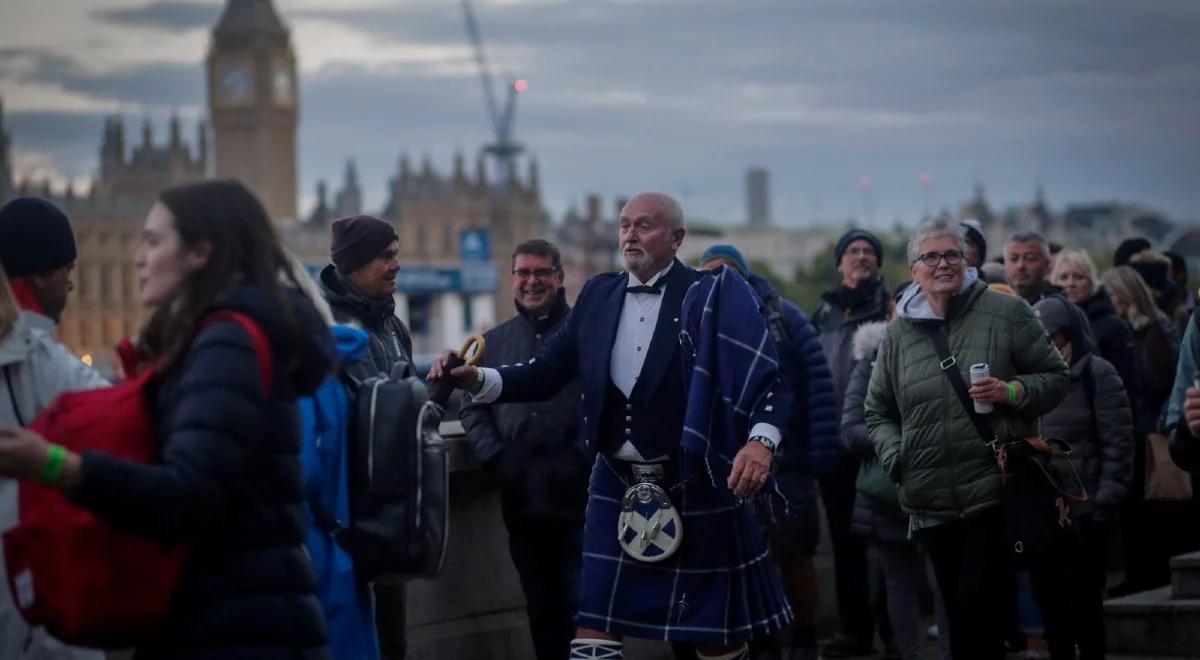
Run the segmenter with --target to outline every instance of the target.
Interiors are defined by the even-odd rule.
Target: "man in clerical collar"
[[[578,609],[584,515],[591,458],[576,442],[579,431],[579,384],[574,381],[546,401],[498,404],[466,403],[459,414],[472,455],[500,480],[503,518],[508,532],[510,556],[518,572],[524,594],[536,660],[561,660],[568,655]],[[511,287],[518,314],[484,334],[487,351],[477,364],[488,367],[526,362],[535,357],[548,338],[563,324],[571,308],[566,301],[560,251],[552,244],[539,238],[520,243],[512,254]]]

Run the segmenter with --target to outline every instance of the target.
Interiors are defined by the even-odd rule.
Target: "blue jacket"
[[[1196,316],[1199,312],[1194,312],[1188,322],[1180,348],[1177,372],[1167,414],[1167,427],[1173,430],[1171,437],[1171,449],[1173,459],[1178,466],[1193,473],[1193,490],[1200,493],[1200,440],[1191,436],[1183,417],[1186,390],[1192,386],[1200,372],[1200,321]]]
[[[299,455],[301,442],[295,400],[314,391],[329,373],[333,355],[329,332],[310,303],[297,292],[289,292],[291,312],[300,324],[299,333],[287,333],[282,307],[260,287],[242,286],[221,296],[214,308],[235,310],[251,316],[265,332],[273,349],[274,382],[269,398],[263,395],[253,343],[243,329],[233,322],[217,322],[200,330],[179,363],[163,376],[151,404],[161,461],[153,464],[135,463],[95,451],[83,453],[80,483],[71,492],[72,499],[114,526],[158,539],[186,541],[190,549],[162,627],[138,646],[137,657],[206,660],[234,658],[313,660],[329,658],[324,617],[316,595],[312,564],[304,546],[305,522]]]
[[[790,301],[781,298],[766,279],[751,272],[747,281],[770,310],[778,309],[786,337],[776,339],[776,348],[780,359],[782,379],[792,398],[790,415],[778,461],[781,470],[799,470],[818,477],[828,475],[836,468],[839,449],[839,414],[835,407],[833,376],[824,354],[817,329],[802,311]]]
[[[537,357],[524,365],[499,368],[503,383],[498,402],[544,400],[554,395],[575,378],[580,379],[582,424],[580,431],[584,446],[594,451],[598,448],[600,420],[610,376],[611,355],[628,282],[626,272],[597,275],[586,282],[564,324],[543,346]],[[680,315],[685,292],[702,274],[676,261],[667,275],[659,316],[633,398],[656,414],[637,426],[645,438],[634,437],[631,442],[640,449],[639,442],[672,443],[677,453],[682,431],[686,387],[680,348]],[[786,410],[776,409],[770,412],[756,410],[750,420],[750,427],[761,421],[786,429]]]
[[[306,496],[317,499],[326,511],[342,522],[350,519],[347,435],[353,408],[349,391],[338,377],[330,374],[315,393],[298,401],[301,428],[303,433],[300,457]],[[328,624],[330,649],[335,660],[375,660],[380,656],[369,591],[356,579],[352,558],[330,535],[316,525],[310,509],[305,506],[309,524],[305,541],[314,566],[318,596]],[[350,326],[336,325],[331,328],[341,364],[353,363],[363,359],[370,338],[365,331]]]

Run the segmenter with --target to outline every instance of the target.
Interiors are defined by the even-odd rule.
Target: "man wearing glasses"
[[[889,295],[879,275],[883,254],[881,242],[873,233],[861,229],[852,229],[839,238],[835,246],[835,263],[841,278],[839,286],[821,295],[823,302],[813,316],[813,323],[820,331],[820,341],[832,372],[834,384],[835,410],[842,411],[844,396],[854,364],[851,347],[854,335],[863,324],[884,320],[887,314]],[[855,481],[860,461],[840,447],[836,469],[819,480],[820,490],[833,547],[839,626],[836,636],[825,643],[822,653],[827,658],[855,657],[873,655],[876,621],[869,590],[866,545],[864,539],[851,532],[851,521],[856,493]]]
[[[465,404],[460,415],[473,456],[500,479],[502,512],[509,535],[509,551],[522,583],[536,658],[540,660],[560,660],[568,655],[570,642],[574,636],[582,556],[582,535],[590,465],[577,441],[579,386],[574,380],[553,397],[541,402],[490,405],[479,403]],[[479,366],[495,367],[526,362],[537,355],[543,344],[564,322],[570,309],[566,301],[560,252],[553,244],[541,239],[529,239],[516,247],[512,256],[511,288],[518,314],[485,334],[488,349]]]

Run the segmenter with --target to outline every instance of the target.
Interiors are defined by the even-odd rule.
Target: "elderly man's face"
[[[866,240],[859,239],[851,242],[847,247],[838,265],[838,269],[843,278],[843,285],[849,288],[854,288],[860,283],[876,276],[879,271],[879,260],[873,246]]]
[[[959,291],[964,281],[966,264],[957,239],[952,236],[942,236],[928,239],[921,242],[917,260],[910,265],[910,271],[913,279],[927,296],[942,295],[951,295]]]
[[[676,227],[667,216],[669,202],[659,194],[637,195],[624,206],[619,221],[619,242],[627,269],[644,282],[670,264],[681,244],[685,231],[683,227]]]
[[[1014,241],[1007,244],[1005,258],[1005,270],[1007,282],[1020,294],[1040,285],[1050,271],[1050,261],[1044,252],[1045,248],[1039,241]]]

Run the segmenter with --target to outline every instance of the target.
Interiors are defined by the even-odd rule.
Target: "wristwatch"
[[[750,442],[757,442],[761,444],[769,450],[773,455],[776,451],[778,446],[776,441],[764,436],[758,435],[750,438]]]

